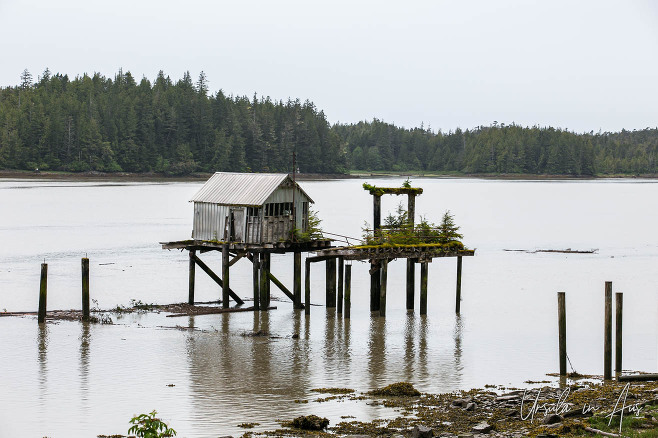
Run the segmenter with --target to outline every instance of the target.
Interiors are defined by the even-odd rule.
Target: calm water
[[[294,310],[288,300],[273,287],[277,311],[168,318],[163,314],[128,315],[107,326],[60,322],[39,328],[34,318],[0,318],[0,378],[0,437],[82,437],[127,432],[130,416],[156,409],[183,437],[207,437],[242,433],[238,423],[259,422],[260,429],[276,427],[275,420],[311,413],[327,416],[334,425],[342,415],[356,415],[361,421],[391,414],[386,408],[349,402],[315,403],[312,388],[338,386],[364,391],[397,381],[409,380],[422,391],[441,392],[492,384],[523,386],[526,380],[545,380],[545,373],[557,371],[556,291],[567,291],[568,353],[575,370],[582,373],[603,373],[603,281],[613,281],[615,291],[624,291],[624,369],[656,372],[658,357],[658,229],[655,224],[658,183],[640,180],[526,182],[420,178],[412,181],[426,190],[417,200],[417,213],[437,222],[449,208],[477,256],[464,259],[462,316],[454,316],[455,259],[434,260],[429,271],[429,309],[427,317],[405,312],[404,260],[389,266],[389,295],[386,318],[371,316],[368,310],[369,280],[367,264],[354,262],[352,320],[344,320],[315,306],[309,319]],[[49,309],[80,308],[80,257],[90,256],[92,296],[101,308],[128,304],[132,298],[155,303],[181,302],[187,298],[187,254],[161,250],[157,242],[190,238],[193,207],[187,202],[201,183],[93,183],[0,180],[0,312],[37,309],[40,262],[49,262]],[[371,221],[372,200],[361,188],[362,180],[303,182],[304,188],[315,201],[326,231],[359,237],[365,220]],[[251,266],[243,260],[232,269],[231,285],[242,297],[250,297]],[[197,300],[216,300],[222,292],[201,271],[197,275]],[[273,256],[271,271],[287,284],[292,284],[292,256]],[[554,254],[507,252],[503,249],[565,249],[599,249],[597,254]],[[313,265],[313,303],[324,304],[324,267]],[[384,197],[383,210],[393,211],[402,197]],[[221,257],[205,253],[201,258],[219,270]],[[253,330],[269,331],[274,339],[242,336]],[[389,179],[376,184],[400,186],[403,179]],[[308,404],[293,403],[295,399],[310,400]]]

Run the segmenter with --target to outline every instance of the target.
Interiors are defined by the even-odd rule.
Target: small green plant
[[[138,437],[145,438],[161,438],[172,437],[176,435],[176,431],[170,428],[160,419],[156,417],[157,412],[155,410],[148,414],[143,414],[133,417],[129,422],[133,425],[128,429],[128,434],[133,434]]]
[[[296,228],[292,230],[291,235],[291,240],[299,242],[306,242],[323,238],[322,230],[320,226],[321,222],[316,211],[309,209],[308,214],[308,218],[307,223],[306,232],[302,232]]]

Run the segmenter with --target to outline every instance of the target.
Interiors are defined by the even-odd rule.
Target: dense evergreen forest
[[[110,79],[99,74],[79,76],[72,80],[67,75],[53,74],[47,69],[35,81],[27,69],[21,76],[19,85],[0,89],[0,169],[124,172],[160,172],[172,175],[217,171],[289,172],[292,167],[292,154],[296,150],[298,170],[309,173],[341,173],[349,170],[487,173],[563,174],[567,175],[658,174],[658,129],[579,134],[561,129],[500,124],[444,133],[422,128],[406,129],[379,120],[330,126],[323,112],[307,101],[292,100],[275,102],[268,98],[228,96],[221,91],[209,95],[207,79],[203,71],[195,82],[188,73],[175,83],[161,71],[152,84],[146,77],[137,82],[130,73],[121,71]]]

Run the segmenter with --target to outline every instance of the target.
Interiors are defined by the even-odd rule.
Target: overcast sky
[[[354,122],[376,118],[408,127],[423,125],[446,131],[498,122],[561,127],[576,131],[613,131],[658,126],[658,0],[560,0],[394,1],[214,1],[116,0],[101,2],[90,0],[0,0],[0,86],[17,85],[25,67],[37,78],[45,68],[71,76],[97,72],[112,78],[119,69],[153,80],[161,69],[175,81],[188,69],[195,81],[202,70],[207,74],[211,91],[252,96],[254,92],[276,99],[298,98],[312,100],[331,122]]]

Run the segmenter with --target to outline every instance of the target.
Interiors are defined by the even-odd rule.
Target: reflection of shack
[[[194,220],[192,236],[194,240],[217,240],[250,243],[270,243],[289,240],[294,228],[305,233],[308,223],[309,203],[314,201],[286,174],[258,174],[217,172],[210,178],[191,200],[194,204]]]

